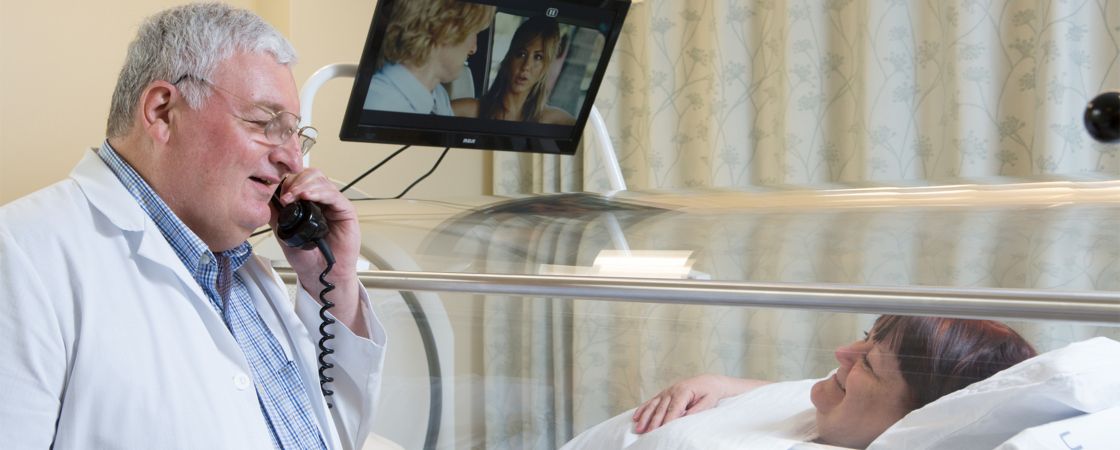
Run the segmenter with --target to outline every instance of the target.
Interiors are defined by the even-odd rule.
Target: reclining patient
[[[738,446],[757,448],[765,442],[781,449],[799,441],[851,448],[864,448],[909,412],[1036,355],[1034,348],[1012,329],[995,321],[885,315],[878,318],[864,339],[836,349],[835,355],[840,367],[826,379],[778,383],[705,374],[676,383],[629,412],[621,414],[577,436],[563,448],[708,448],[704,441],[723,430],[744,435],[742,428],[754,428],[760,433],[772,433],[776,440],[736,440]],[[694,433],[659,433],[657,429],[678,419],[708,410],[719,403],[719,407],[700,417],[689,417]],[[689,429],[682,423],[678,428]]]

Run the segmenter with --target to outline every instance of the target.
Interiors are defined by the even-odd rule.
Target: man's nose
[[[269,156],[270,162],[283,166],[287,171],[287,173],[300,173],[303,169],[303,163],[302,152],[299,133],[292,133],[292,135],[271,152]]]

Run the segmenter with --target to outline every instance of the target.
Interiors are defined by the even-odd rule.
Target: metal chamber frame
[[[463,292],[485,294],[515,294],[540,297],[706,305],[783,308],[875,314],[927,315],[964,318],[1050,320],[1106,325],[1120,325],[1120,293],[1099,291],[1070,291],[992,288],[950,288],[915,286],[897,287],[816,283],[770,283],[595,277],[452,273],[392,271],[362,271],[357,275],[367,288],[403,291]],[[295,279],[294,272],[280,272],[287,283]]]

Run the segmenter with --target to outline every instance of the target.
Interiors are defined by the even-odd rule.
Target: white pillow
[[[996,450],[1064,449],[1100,449],[1115,448],[1120,439],[1120,430],[1117,426],[1120,422],[1120,406],[1105,410],[1031,428],[1021,432],[999,446]]]
[[[954,393],[945,396],[909,414],[887,430],[869,446],[867,450],[888,449],[977,449],[990,450],[1025,429],[1087,413],[1092,413],[1120,405],[1120,343],[1103,337],[1097,337],[1036,356]]]

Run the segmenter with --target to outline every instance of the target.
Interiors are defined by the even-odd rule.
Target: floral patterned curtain
[[[1120,174],[1117,147],[1098,144],[1085,134],[1081,119],[1086,102],[1105,89],[1120,89],[1120,4],[1103,0],[957,0],[953,1],[757,0],[651,0],[632,6],[596,104],[607,120],[629,189],[843,183],[935,182],[962,177],[1057,175],[1071,177]],[[495,154],[494,192],[498,194],[607,189],[598,160],[584,153],[574,158]]]

